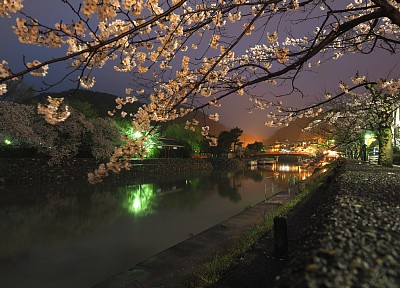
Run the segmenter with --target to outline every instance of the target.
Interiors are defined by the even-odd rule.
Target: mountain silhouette
[[[42,93],[29,100],[29,104],[41,102],[44,103],[48,96],[59,98],[64,98],[64,102],[72,101],[70,102],[76,101],[87,102],[94,108],[100,117],[109,117],[108,112],[113,110],[117,104],[115,101],[119,96],[107,93],[90,90],[76,89],[73,89],[60,92],[48,92]],[[162,129],[167,125],[171,123],[185,123],[195,118],[199,122],[199,126],[210,126],[210,135],[218,136],[221,131],[229,131],[231,128],[221,123],[209,119],[209,116],[200,111],[192,112],[185,116],[165,123],[160,123],[159,125]],[[122,108],[125,112],[134,114],[143,103],[143,102],[138,101],[131,104],[127,104]],[[118,110],[116,109],[116,115],[118,118]]]
[[[291,142],[313,139],[319,136],[314,133],[303,130],[312,119],[304,118],[298,118],[290,123],[289,126],[284,127],[278,130],[269,138],[263,142],[267,145],[273,145],[276,141],[283,142],[287,141]]]

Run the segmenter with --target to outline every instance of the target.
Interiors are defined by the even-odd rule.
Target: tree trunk
[[[378,164],[383,166],[387,166],[391,167],[393,164],[393,156],[392,135],[392,131],[390,127],[384,127],[386,128],[381,128],[379,131],[379,153]]]

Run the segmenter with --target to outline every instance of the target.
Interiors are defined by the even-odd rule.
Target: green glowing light
[[[153,213],[153,208],[155,204],[155,200],[156,196],[155,191],[153,184],[143,184],[139,185],[135,185],[127,187],[128,191],[128,196],[124,205],[130,214],[137,216],[144,216]]]
[[[133,134],[133,138],[135,139],[140,138],[144,135],[139,131],[135,131]]]
[[[144,156],[147,157],[153,157],[158,154],[158,149],[156,148],[158,144],[158,140],[157,140],[159,136],[156,134],[149,134],[151,135],[147,135],[144,145],[145,151],[146,149],[147,155]],[[124,128],[124,133],[130,138],[136,140],[141,138],[144,136],[143,132],[139,131],[135,131],[130,127],[125,129]]]
[[[133,204],[132,205],[132,209],[135,213],[139,213],[142,209],[140,208],[142,208],[142,204],[140,200],[140,196],[139,195],[135,195],[137,196],[134,196]]]
[[[5,139],[4,142],[6,145],[11,145],[12,143],[12,141],[8,139]]]
[[[374,134],[372,133],[366,133],[364,136],[364,143],[367,145],[369,145],[373,139],[374,138]]]

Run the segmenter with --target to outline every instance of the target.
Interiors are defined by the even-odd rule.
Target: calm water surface
[[[171,175],[169,179],[149,181],[138,183],[133,180],[131,184],[96,187],[94,191],[83,193],[86,185],[77,183],[60,187],[49,187],[39,186],[7,188],[7,191],[1,191],[2,195],[11,193],[24,195],[11,201],[2,201],[0,206],[0,287],[12,288],[16,287],[45,288],[49,287],[88,288],[180,242],[213,226],[244,210],[247,206],[256,204],[264,200],[264,190],[265,180],[269,184],[272,176],[281,189],[286,189],[291,176],[300,174],[301,179],[309,176],[311,171],[299,170],[298,166],[280,163],[273,172],[270,168],[232,172],[217,172],[207,175]]]

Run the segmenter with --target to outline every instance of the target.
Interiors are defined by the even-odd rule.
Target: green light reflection
[[[126,187],[127,192],[127,196],[124,207],[128,210],[129,213],[136,216],[144,216],[148,215],[153,214],[156,202],[156,192],[153,184],[142,184],[140,185],[134,185]]]

